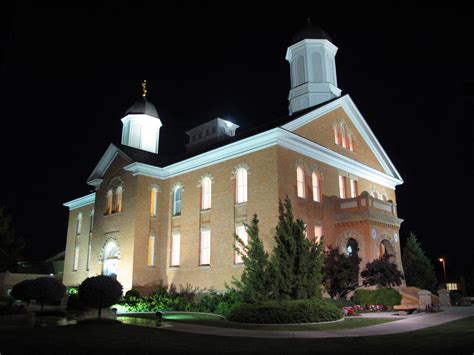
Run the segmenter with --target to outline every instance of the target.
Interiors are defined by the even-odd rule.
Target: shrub
[[[9,315],[26,314],[27,312],[26,308],[22,305],[18,306],[19,305],[15,305],[7,304],[9,305],[0,306],[0,315]]]
[[[345,299],[346,298],[339,298],[337,299],[328,299],[328,301],[329,301],[336,305],[336,306],[341,308],[344,307],[354,306],[355,305],[354,301]]]
[[[458,291],[450,291],[449,295],[450,297],[450,301],[452,306],[457,306],[461,305],[462,298],[463,298],[461,293]]]
[[[109,307],[118,302],[122,294],[122,285],[116,280],[108,276],[100,275],[85,279],[79,287],[79,301],[92,308],[98,308],[98,318],[101,318],[101,308]]]
[[[322,299],[307,299],[305,300],[271,301],[255,304],[242,304],[238,305],[232,309],[228,317],[231,321],[247,323],[271,324],[305,323],[316,322],[333,321],[342,318],[342,310],[329,301]]]
[[[140,297],[140,293],[136,290],[135,289],[131,289],[126,292],[124,297],[126,298],[130,298],[135,297],[133,298],[138,298]]]
[[[55,302],[60,300],[64,296],[66,291],[66,287],[60,282],[54,278],[50,277],[41,277],[33,280],[32,287],[33,294],[32,295],[35,300],[40,303],[42,313],[45,304]]]
[[[371,290],[363,289],[359,289],[355,291],[353,298],[354,304],[365,305],[378,305],[376,304],[392,307],[401,303],[401,297],[400,293],[396,290],[391,288],[380,288],[382,289]]]
[[[14,285],[11,291],[10,295],[16,300],[20,300],[26,302],[28,306],[30,302],[33,298],[34,300],[34,293],[33,289],[34,289],[33,283],[34,285],[34,280],[24,280]]]
[[[87,307],[80,301],[78,294],[72,294],[68,296],[68,297],[66,309],[69,311],[79,310],[83,310]]]

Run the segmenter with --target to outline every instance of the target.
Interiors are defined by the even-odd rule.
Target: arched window
[[[151,190],[150,207],[150,216],[155,217],[156,217],[157,213],[157,197],[158,189],[155,187],[154,186]]]
[[[388,254],[387,251],[387,250],[385,246],[383,240],[381,243],[380,241],[379,248],[379,257],[382,258]]]
[[[182,188],[181,186],[177,186],[174,191],[173,194],[173,216],[181,215],[182,205]]]
[[[246,169],[244,168],[238,168],[235,174],[236,178],[236,203],[242,203],[247,202],[247,176],[248,174]]]
[[[341,124],[341,129],[340,127],[341,135],[341,143],[343,148],[347,148],[347,132],[346,128],[344,124]]]
[[[299,56],[296,61],[297,78],[296,85],[297,86],[302,84],[306,82],[305,77],[305,63],[304,58],[303,56]]]
[[[350,136],[349,144],[349,148],[353,153],[355,150],[355,139],[353,135]]]
[[[78,213],[76,220],[76,235],[80,235],[82,226],[82,213]]]
[[[334,131],[334,136],[335,144],[339,145],[340,143],[340,133],[339,135],[340,130],[338,126],[336,125],[333,127]]]
[[[350,180],[350,188],[351,198],[354,198],[358,196],[358,184],[357,180],[351,179]]]
[[[346,185],[346,177],[344,176],[339,176],[339,188],[340,198],[343,199],[347,198]]]
[[[112,207],[113,193],[112,189],[109,189],[107,193],[106,204],[106,209],[105,213],[108,215],[110,215],[112,212]]]
[[[320,174],[317,172],[313,172],[312,175],[312,183],[313,199],[314,201],[321,202],[321,183]]]
[[[298,166],[297,169],[297,196],[303,198],[305,198],[305,176],[304,171],[301,166]]]
[[[346,254],[349,256],[357,256],[359,248],[358,249],[358,244],[356,240],[352,238],[351,238],[347,241],[346,250]]]
[[[201,184],[201,208],[202,210],[206,210],[211,208],[212,185],[212,183],[211,178],[206,176],[202,179]]]
[[[115,241],[108,241],[103,250],[103,267],[102,274],[108,276],[115,278],[117,277],[118,270],[119,252],[119,247]]]
[[[114,212],[117,213],[122,211],[122,198],[123,190],[122,186],[118,186],[115,193],[115,201]]]

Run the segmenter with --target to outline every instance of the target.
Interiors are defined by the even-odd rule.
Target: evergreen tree
[[[410,233],[405,248],[403,249],[402,260],[407,286],[412,286],[428,290],[432,292],[436,291],[437,281],[433,266],[430,261],[425,255],[414,233]]]
[[[279,222],[276,228],[276,233],[275,237],[276,245],[273,251],[269,273],[272,282],[271,287],[273,293],[273,297],[279,299],[300,299],[309,298],[321,295],[322,271],[323,258],[321,253],[324,245],[310,242],[305,236],[305,226],[302,220],[294,218],[290,199],[287,196],[282,204],[280,200],[279,207]]]
[[[366,264],[366,269],[360,274],[364,279],[363,283],[365,287],[366,286],[388,287],[401,285],[401,281],[403,278],[403,274],[398,270],[397,265],[389,261],[390,255],[384,255],[381,259],[377,259],[373,261]]]
[[[4,208],[0,206],[0,273],[8,270],[12,270],[16,267],[16,263],[20,258],[20,252],[24,247],[24,243],[23,238],[18,236],[12,227],[11,223],[12,219],[11,215],[7,214]]]
[[[330,247],[325,257],[323,273],[324,277],[324,284],[327,291],[331,298],[343,298],[350,292],[356,289],[359,285],[359,266],[361,259],[358,255],[358,247],[353,251],[351,255],[347,255],[339,252],[338,248]]]
[[[243,242],[236,234],[234,237],[242,246],[242,250],[236,247],[236,251],[240,253],[242,257],[244,265],[244,270],[239,281],[234,278],[232,282],[235,287],[241,292],[243,301],[250,303],[260,302],[268,299],[270,292],[268,281],[268,273],[269,257],[267,252],[265,252],[263,243],[259,236],[259,229],[258,225],[259,221],[255,213],[250,224],[244,224],[248,237],[248,242],[245,246]]]

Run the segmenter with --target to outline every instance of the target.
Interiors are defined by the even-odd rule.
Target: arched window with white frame
[[[242,203],[247,202],[247,188],[248,188],[247,184],[248,174],[247,169],[241,167],[236,170],[235,174],[236,180],[236,203]]]
[[[157,199],[158,189],[155,187],[154,186],[151,190],[150,203],[150,216],[152,217],[156,217],[157,215]]]
[[[202,210],[206,210],[211,208],[212,185],[212,182],[210,177],[206,176],[202,178],[201,185],[201,208]]]
[[[109,215],[112,214],[113,195],[113,193],[112,188],[107,191],[106,203],[106,207],[105,214]]]
[[[122,212],[122,200],[123,190],[122,186],[118,186],[115,192],[115,203],[114,210],[113,212],[117,213]]]
[[[321,195],[322,197],[321,190],[321,177],[319,172],[313,171],[312,176],[312,185],[313,197],[313,201],[320,202],[321,202]]]
[[[306,197],[305,190],[305,174],[303,168],[300,166],[298,166],[297,169],[297,196],[301,198],[305,198]]]
[[[343,148],[347,148],[347,130],[345,125],[343,124],[342,123],[340,128],[341,132],[341,144]]]
[[[181,215],[182,207],[182,186],[178,186],[180,185],[176,186],[173,192],[173,216],[176,216]]]

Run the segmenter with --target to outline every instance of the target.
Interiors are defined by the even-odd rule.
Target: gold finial
[[[143,90],[142,95],[145,99],[146,97],[147,91],[146,82],[148,81],[144,80],[143,79],[142,86],[142,92]]]

